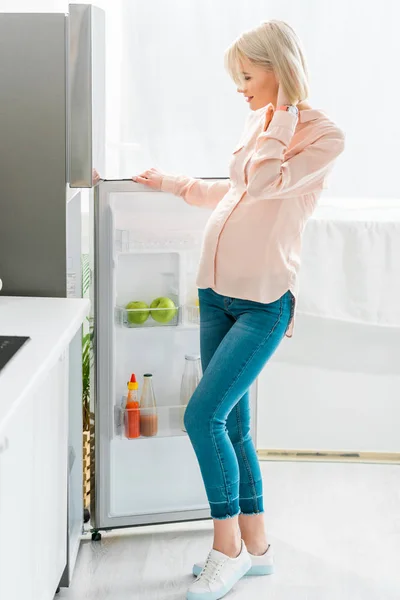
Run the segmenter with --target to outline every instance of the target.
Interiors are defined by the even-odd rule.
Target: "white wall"
[[[400,3],[396,0],[386,0],[380,3],[369,0],[302,0],[283,0],[279,2],[234,0],[155,0],[148,2],[100,0],[112,22],[108,32],[108,142],[114,156],[120,149],[122,175],[126,176],[152,165],[173,172],[182,172],[196,176],[226,176],[229,156],[240,134],[248,107],[237,93],[223,66],[223,51],[242,31],[270,18],[286,19],[297,30],[305,45],[311,72],[312,105],[325,110],[345,130],[347,137],[346,152],[339,161],[331,179],[330,195],[398,197],[396,145],[400,135],[400,124],[395,103],[400,91],[400,78],[396,75],[400,53]]]
[[[400,79],[397,75],[400,52],[400,5],[399,1],[347,0],[283,0],[279,2],[234,0],[153,0],[149,2],[134,2],[130,0],[98,0],[93,3],[106,10],[107,44],[107,175],[125,177],[151,166],[174,172],[181,172],[196,176],[227,176],[229,157],[241,131],[248,109],[223,67],[223,51],[242,31],[255,26],[263,20],[274,18],[287,20],[298,32],[305,46],[311,73],[311,101],[314,106],[325,110],[345,131],[347,139],[345,152],[338,162],[330,180],[329,196],[360,197],[399,197],[397,141],[400,137],[400,120],[397,115],[396,101],[400,94]],[[67,10],[68,2],[61,0],[0,0],[0,11],[16,11]]]
[[[272,359],[260,375],[258,383],[257,440],[258,449],[322,450],[356,452],[400,452],[400,443],[397,424],[400,418],[400,405],[398,401],[398,392],[400,384],[399,343],[398,329],[364,324],[324,319],[302,314],[300,310],[296,318],[295,332],[292,339],[285,339]]]

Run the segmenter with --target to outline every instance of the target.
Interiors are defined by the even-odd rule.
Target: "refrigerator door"
[[[72,188],[92,187],[93,168],[101,175],[105,170],[105,15],[103,11],[95,6],[82,4],[70,4],[68,17],[69,27],[68,59],[69,65],[69,145],[68,180]]]
[[[97,529],[209,518],[209,507],[196,457],[183,426],[184,408],[180,407],[180,388],[186,354],[199,353],[199,316],[195,280],[203,231],[210,214],[208,210],[191,207],[175,196],[150,190],[131,181],[103,182],[96,188],[95,207],[95,310],[96,398],[95,407],[96,473],[94,525]],[[135,414],[121,412],[121,404],[131,373],[135,373],[142,389],[144,373],[152,373],[157,404],[157,434],[153,436],[142,435],[149,432],[148,426],[140,421],[141,436],[135,439],[128,439],[125,424],[134,422]],[[169,311],[126,310],[126,305],[133,300],[149,304],[158,297],[171,298],[178,309]]]

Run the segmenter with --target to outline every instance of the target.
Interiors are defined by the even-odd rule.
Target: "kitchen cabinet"
[[[34,597],[32,585],[34,568],[31,558],[35,547],[34,536],[34,512],[32,495],[34,476],[34,439],[33,435],[34,411],[34,403],[28,398],[10,418],[6,427],[0,438],[0,598],[32,600],[38,600]]]
[[[34,393],[28,396],[13,414],[4,429],[1,440],[0,473],[0,597],[9,600],[52,600],[66,563],[67,511],[68,397],[68,379],[67,375],[68,355],[65,351]]]
[[[28,340],[0,371],[0,600],[53,600],[57,587],[69,584],[79,546],[80,537],[78,530],[79,519],[77,513],[72,520],[69,506],[82,506],[82,485],[78,485],[78,476],[72,487],[70,478],[71,454],[71,439],[76,446],[82,435],[81,419],[70,418],[74,412],[78,415],[81,404],[81,326],[91,307],[88,300],[79,299],[0,297],[0,331],[3,336],[26,336]],[[73,466],[82,473],[79,457]],[[66,572],[69,580],[64,583]]]

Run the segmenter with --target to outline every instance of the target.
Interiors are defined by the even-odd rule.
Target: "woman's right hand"
[[[132,177],[132,181],[143,184],[157,191],[161,190],[161,186],[164,175],[163,173],[154,168],[150,168],[152,169],[147,170],[140,174]]]

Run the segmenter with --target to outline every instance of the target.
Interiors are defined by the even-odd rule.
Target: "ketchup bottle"
[[[128,384],[128,391],[125,416],[125,433],[127,438],[132,439],[138,438],[140,435],[140,416],[138,396],[138,385],[135,374],[133,373]]]

